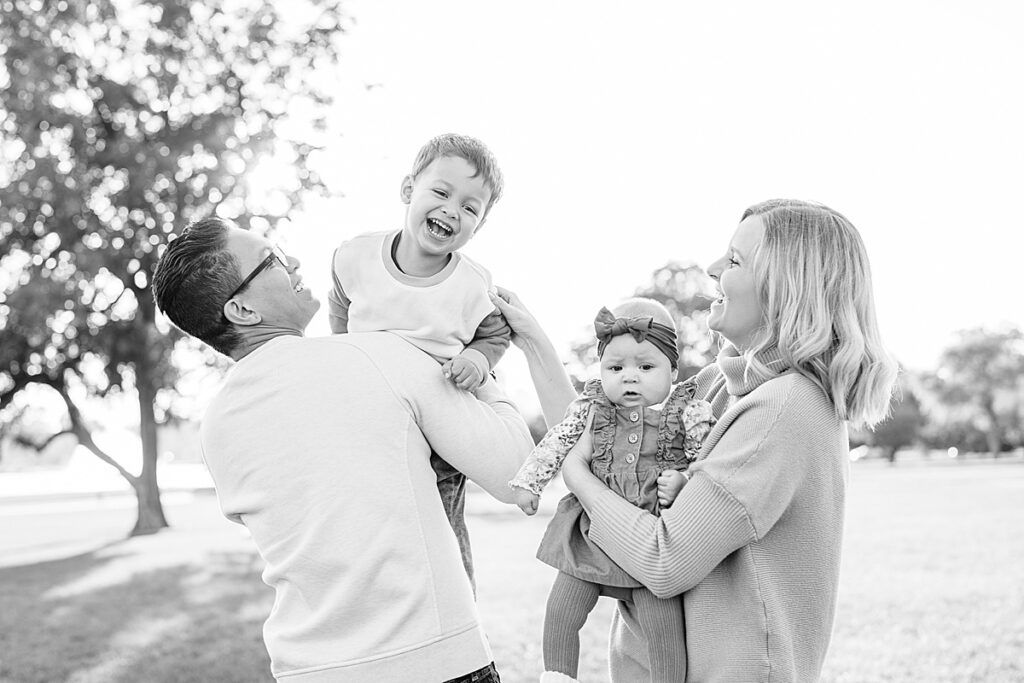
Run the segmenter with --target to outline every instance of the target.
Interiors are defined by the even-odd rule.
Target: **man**
[[[454,535],[444,513],[429,460],[431,447],[497,499],[512,502],[507,483],[533,446],[522,418],[492,381],[472,395],[445,381],[435,360],[386,331],[308,339],[302,333],[319,306],[298,273],[299,262],[284,255],[266,239],[215,217],[194,223],[167,247],[152,281],[157,305],[176,325],[236,361],[220,393],[209,406],[201,428],[201,444],[225,516],[247,527],[266,565],[263,580],[275,589],[275,603],[263,631],[275,678],[296,683],[447,681],[498,681]]]

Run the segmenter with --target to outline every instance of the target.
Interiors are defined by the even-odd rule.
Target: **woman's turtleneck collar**
[[[747,373],[747,360],[732,344],[727,344],[718,352],[717,363],[726,381],[726,390],[730,395],[739,397],[748,394],[769,379],[785,371],[787,367],[778,348],[774,346],[760,352],[756,355],[759,361],[774,372],[764,378],[757,373]]]

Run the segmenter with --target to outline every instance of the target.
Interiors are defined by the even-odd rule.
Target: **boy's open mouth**
[[[428,232],[434,237],[440,239],[449,239],[454,233],[453,229],[443,222],[435,218],[430,217],[426,221]]]

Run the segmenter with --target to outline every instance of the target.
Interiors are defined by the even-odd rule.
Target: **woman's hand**
[[[492,293],[490,296],[492,301],[505,318],[512,330],[512,342],[521,349],[525,351],[532,345],[545,338],[545,334],[536,319],[526,308],[516,294],[502,287],[496,287],[497,296]]]

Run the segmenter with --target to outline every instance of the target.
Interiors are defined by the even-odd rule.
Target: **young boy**
[[[479,388],[509,345],[510,329],[487,295],[494,290],[489,271],[458,252],[484,223],[489,212],[503,192],[503,177],[491,153],[480,141],[467,136],[448,134],[432,138],[418,153],[411,172],[402,180],[400,197],[407,207],[404,225],[400,231],[365,234],[343,243],[335,252],[333,260],[333,287],[328,297],[330,326],[334,333],[387,330],[397,334],[435,358],[446,376],[465,391]],[[461,548],[467,575],[473,580],[472,561],[464,517],[465,477],[434,453],[430,459],[437,475],[439,493]]]

